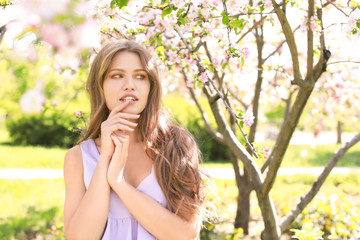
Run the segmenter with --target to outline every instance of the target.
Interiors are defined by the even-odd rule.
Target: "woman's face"
[[[115,55],[110,65],[108,73],[104,80],[103,85],[105,100],[107,107],[110,111],[119,104],[126,101],[129,102],[122,112],[137,114],[141,113],[144,110],[147,103],[148,96],[150,89],[150,81],[138,55],[134,53],[126,51],[122,51]]]

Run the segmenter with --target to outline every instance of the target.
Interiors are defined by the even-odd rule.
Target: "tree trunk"
[[[281,236],[281,231],[278,222],[274,205],[269,195],[263,196],[260,191],[257,191],[257,195],[258,201],[261,211],[263,215],[263,219],[265,226],[265,227],[261,234],[261,239],[264,240],[279,240]]]
[[[343,123],[339,121],[337,123],[337,144],[343,143],[342,142],[342,127]]]
[[[237,208],[237,209],[234,226],[236,228],[242,228],[244,232],[245,236],[249,234],[250,208],[250,194],[252,190],[252,185],[251,187],[250,179],[246,170],[247,169],[244,169],[244,173],[239,182],[238,187]]]
[[[231,153],[231,159],[233,166],[235,174],[236,183],[238,190],[236,218],[235,216],[234,228],[242,228],[245,235],[249,234],[250,207],[250,194],[252,190],[252,186],[250,180],[249,175],[246,169],[244,168],[244,172],[242,176],[240,173],[240,168],[238,163],[238,159],[234,153]],[[230,117],[230,123],[232,131],[235,132],[236,128],[235,119],[232,117]]]

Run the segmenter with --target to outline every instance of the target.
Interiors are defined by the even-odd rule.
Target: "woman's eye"
[[[141,75],[137,75],[136,78],[141,79],[145,79],[146,77],[146,75],[140,74]]]
[[[122,78],[124,76],[121,74],[117,74],[112,76],[115,78]]]

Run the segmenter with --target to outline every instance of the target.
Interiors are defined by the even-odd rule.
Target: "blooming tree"
[[[82,1],[71,2],[64,0],[63,5],[70,7],[70,25],[67,17],[55,17],[63,15],[61,7],[47,13],[42,13],[40,8],[29,12],[31,17],[34,11],[39,18],[33,16],[30,24],[21,22],[25,26],[35,26],[28,31],[36,32],[41,39],[53,46],[55,52],[61,55],[68,51],[78,53],[80,48],[97,47],[98,41],[81,41],[80,30],[73,30],[79,27],[93,40],[95,25],[100,27],[103,41],[120,38],[133,39],[148,46],[165,66],[170,73],[179,74],[200,112],[209,133],[218,141],[227,145],[231,150],[234,157],[232,161],[239,190],[238,205],[235,227],[242,227],[248,234],[249,208],[249,196],[252,189],[256,192],[264,223],[262,239],[279,239],[281,235],[314,197],[335,165],[348,149],[360,140],[360,133],[336,152],[312,187],[299,201],[287,215],[279,219],[276,213],[270,194],[287,148],[305,107],[313,95],[325,88],[328,95],[332,97],[334,106],[340,106],[341,102],[352,103],[352,92],[347,92],[343,100],[337,89],[359,88],[358,78],[347,78],[335,77],[345,71],[335,62],[355,60],[341,54],[338,46],[332,43],[340,33],[351,38],[359,35],[360,21],[359,14],[360,4],[355,1],[342,2],[323,0],[296,1],[254,0],[205,1],[201,0],[186,1],[178,0],[151,0],[143,2],[111,1],[99,1],[93,8],[81,7]],[[280,131],[273,149],[258,146],[254,143],[262,104],[275,104],[284,100],[287,105]],[[207,114],[198,100],[200,93],[207,98],[217,125],[215,129],[209,122]],[[236,135],[236,131],[241,131],[247,146],[242,145]],[[332,54],[341,58],[330,65],[329,59]],[[319,93],[318,100],[313,99],[314,105],[326,97]],[[255,158],[264,158],[261,167],[256,163]],[[243,161],[244,171],[240,172],[238,160]],[[341,14],[340,18],[330,18],[335,13]],[[98,21],[91,20],[90,15]]]

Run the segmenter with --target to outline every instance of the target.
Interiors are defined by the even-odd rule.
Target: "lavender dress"
[[[141,226],[124,205],[115,192],[111,189],[110,202],[110,208],[106,228],[102,240],[154,240],[155,238]],[[84,181],[86,188],[88,188],[94,171],[96,166],[99,155],[96,145],[93,139],[89,139],[80,144],[82,155],[84,170]],[[151,173],[141,182],[137,188],[137,190],[142,192],[151,197],[164,207],[166,207],[166,200],[162,191],[157,181],[153,166]]]

